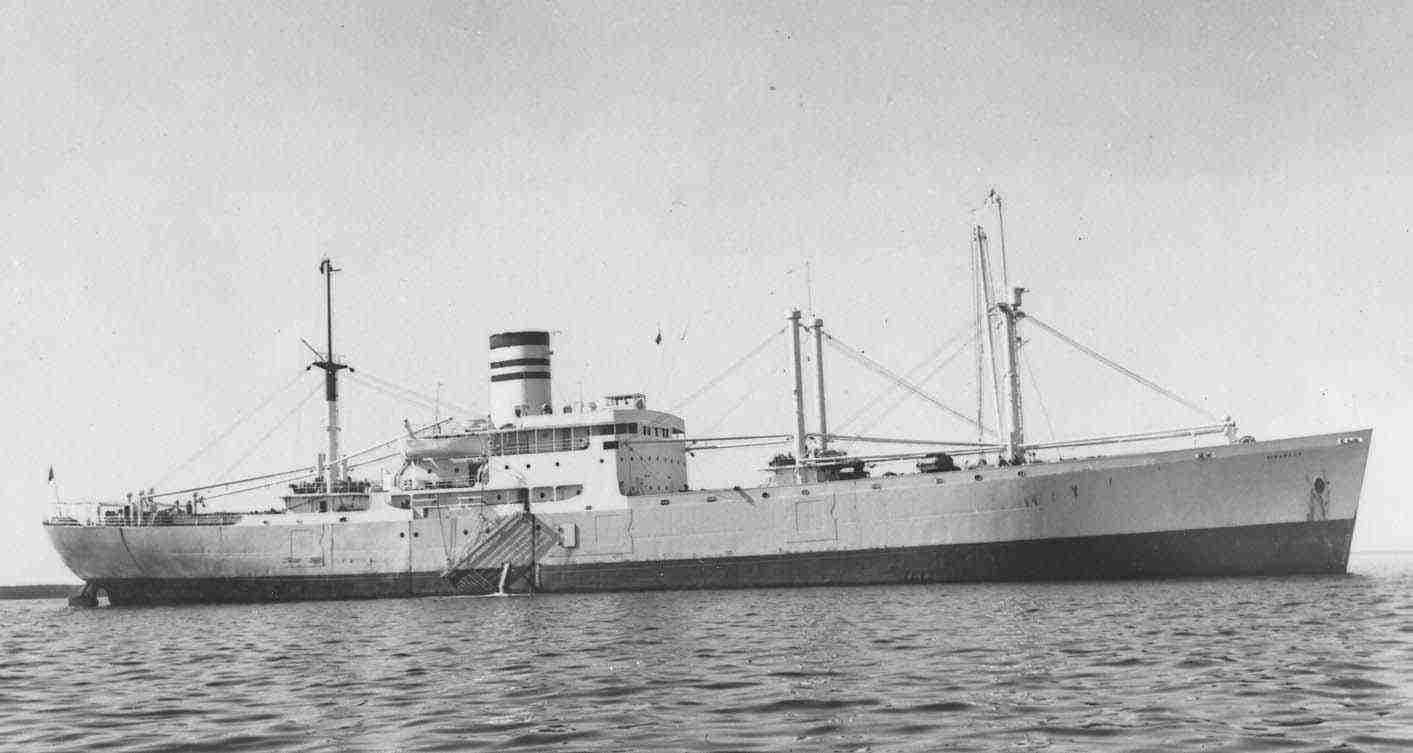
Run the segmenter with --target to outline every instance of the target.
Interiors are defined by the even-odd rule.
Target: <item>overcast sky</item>
[[[487,333],[521,326],[556,330],[555,388],[560,399],[642,389],[656,408],[672,405],[782,325],[790,306],[813,307],[840,338],[901,372],[912,368],[968,320],[967,234],[988,192],[1004,194],[1011,275],[1032,289],[1026,304],[1039,317],[1262,438],[1375,426],[1355,549],[1413,547],[1413,524],[1395,474],[1413,448],[1409,286],[1413,128],[1411,16],[1405,3],[1164,3],[1111,3],[667,3],[8,3],[0,19],[0,193],[3,275],[0,435],[0,582],[69,578],[39,526],[52,498],[44,476],[52,464],[63,497],[97,497],[310,463],[321,445],[322,402],[302,400],[319,384],[299,338],[322,339],[321,256],[338,262],[336,348],[362,372],[484,408]],[[1032,437],[1151,429],[1203,420],[1032,333],[1027,349]],[[778,345],[684,409],[689,429],[714,433],[790,429],[786,348]],[[402,419],[430,418],[356,382],[348,386],[346,446],[359,447],[395,435]],[[848,427],[901,436],[967,437],[967,428],[920,402]],[[838,358],[829,361],[831,412],[842,421],[882,387],[876,378]],[[956,406],[975,405],[966,356],[927,384]],[[753,455],[705,463],[697,479],[751,482],[769,447]],[[269,406],[207,454],[182,463],[240,415],[273,394]]]

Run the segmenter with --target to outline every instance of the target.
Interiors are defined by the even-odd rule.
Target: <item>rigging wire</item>
[[[793,441],[792,435],[780,438],[755,442],[748,442],[736,444],[718,445],[704,445],[691,447],[687,452],[692,453],[701,451],[730,450],[763,446],[767,446],[778,445]]]
[[[1054,443],[1056,436],[1051,417],[1045,404],[1029,359],[1024,359],[1022,364],[1026,371],[1028,376],[1038,404],[1047,426],[1049,433],[1050,441]],[[1062,460],[1063,453],[1056,452]]]
[[[222,477],[227,476],[237,467],[247,459],[292,416],[313,398],[321,389],[323,385],[317,385],[292,408],[280,417],[275,424],[229,467],[221,475]]]
[[[971,343],[969,339],[960,343],[958,347],[936,364],[934,368],[916,382],[920,385],[924,385],[939,373],[949,364],[968,350]],[[865,434],[881,422],[904,401],[907,395],[903,394],[897,396],[894,402],[876,416],[874,420],[858,431]]]
[[[248,420],[266,407],[278,397],[304,377],[304,371],[300,371],[288,382],[266,396],[258,405],[241,415],[230,425],[202,446],[190,456],[162,475],[152,486],[156,487],[160,486],[173,476],[186,468],[227,437]]]
[[[1216,422],[1223,420],[1195,403],[1149,380],[1073,339],[1031,314],[1026,314],[1026,319],[1065,343],[1114,370],[1166,397]]]
[[[453,410],[468,416],[477,415],[477,411],[450,400],[443,396],[434,397],[405,386],[394,381],[369,373],[365,368],[353,373],[358,377],[378,383],[386,388],[406,393],[411,396],[421,400],[434,408],[444,405]]]
[[[317,469],[308,467],[280,474],[284,478],[241,489],[223,492],[203,497],[207,501],[223,497],[252,492],[271,487],[290,483],[303,478],[312,478],[317,476]],[[350,470],[400,456],[402,452],[395,452],[347,466]]]
[[[666,412],[678,414],[682,408],[708,391],[746,362],[760,353],[777,337],[783,334],[791,326],[787,324],[768,336],[756,346],[707,382],[671,407]]]
[[[351,380],[357,384],[402,404],[433,412],[436,407],[433,403],[425,401],[419,398],[386,388],[373,381],[365,380],[350,374]]]
[[[176,496],[218,488],[225,488],[242,484],[270,479],[285,479],[311,475],[317,470],[313,465],[234,480],[164,492],[156,493],[148,496],[153,499]],[[278,481],[274,483],[282,483]]]
[[[968,345],[976,335],[968,331],[972,325],[968,324],[944,340],[940,346],[910,369],[903,377],[915,380],[915,375],[943,354],[948,348],[953,347],[960,338],[967,338],[963,345]],[[893,395],[898,386],[890,383],[875,394],[861,407],[835,427],[838,431],[842,431],[867,413],[880,402]],[[938,372],[935,368],[917,382],[924,383]],[[955,358],[955,354],[947,355],[942,365]]]
[[[904,388],[954,417],[986,433],[992,433],[988,429],[975,423],[971,418],[947,405],[915,385],[899,376],[875,360],[829,333],[824,331],[824,337],[828,339],[833,347],[870,370],[895,382]]]
[[[977,409],[976,420],[977,426],[984,425],[984,380],[985,376],[984,363],[985,340],[983,336],[985,331],[985,312],[980,289],[978,259],[978,255],[968,253],[971,278],[971,289],[974,314],[973,331],[975,346],[975,366]],[[985,438],[978,431],[978,443]]]
[[[448,407],[457,410],[461,410],[439,396],[429,396],[360,370],[351,375],[356,380],[365,386],[373,388],[388,396],[406,403],[411,404],[431,410],[435,412],[444,402]]]
[[[708,428],[703,432],[709,435],[713,433],[725,423],[727,419],[739,409],[750,398],[755,394],[750,391],[746,391],[741,397],[719,416],[717,420]]]
[[[362,379],[355,377],[354,381],[361,386],[391,399],[395,402],[436,413],[440,412],[443,407],[455,409],[460,411],[462,407],[443,401],[444,405],[440,405],[426,401],[425,398],[417,397],[415,393],[410,393],[406,391],[399,391],[381,386],[378,382]],[[438,424],[444,422],[438,420]]]
[[[187,493],[234,486],[256,481],[286,477],[297,477],[313,475],[318,469],[312,465],[239,479],[228,480],[200,486],[156,493],[150,496],[157,498],[182,495]],[[406,439],[407,435],[403,432],[392,438],[343,456],[343,460],[349,460]],[[413,435],[436,427],[452,419],[443,420],[426,424],[412,430]],[[354,468],[394,456],[387,455],[373,460],[349,464],[350,469]]]
[[[998,364],[999,354],[996,345],[996,336],[999,325],[994,314],[997,308],[991,264],[988,252],[988,240],[983,229],[978,226],[975,231],[975,246],[977,254],[985,316],[985,331],[988,355],[987,366],[990,371],[998,432],[1004,431],[1007,414],[1003,407],[1003,394],[1001,384],[1001,373]]]

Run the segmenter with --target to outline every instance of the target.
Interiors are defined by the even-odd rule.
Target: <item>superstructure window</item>
[[[573,427],[515,430],[499,432],[491,437],[490,448],[492,454],[510,455],[557,452],[586,449],[591,428],[597,435],[599,428],[606,428],[605,434],[613,434],[614,425],[609,424],[604,427]]]

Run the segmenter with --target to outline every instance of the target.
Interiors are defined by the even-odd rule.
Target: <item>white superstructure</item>
[[[972,235],[978,407],[986,397],[983,363],[989,363],[995,427],[953,409],[825,330],[821,318],[806,326],[798,309],[753,354],[787,331],[793,367],[794,424],[788,434],[688,437],[683,417],[651,408],[642,393],[617,394],[590,403],[554,403],[550,330],[512,330],[489,336],[489,403],[487,413],[407,429],[405,436],[348,454],[340,448],[337,385],[341,364],[332,348],[332,263],[321,263],[329,321],[326,348],[314,365],[325,371],[329,454],[311,467],[159,493],[57,515],[45,527],[68,567],[117,602],[234,601],[480,592],[506,587],[565,591],[976,580],[1344,572],[1372,434],[1366,430],[1258,442],[1237,436],[1235,424],[1095,353],[1022,308],[1023,288],[1007,286],[1003,247],[999,282],[991,277],[987,236],[979,226]],[[1044,331],[1209,420],[1201,425],[1144,433],[1033,442],[1025,436],[1021,394],[1021,325]],[[823,363],[826,344],[974,428],[976,441],[831,434],[826,415]],[[767,482],[722,489],[693,489],[687,465],[692,452],[773,443],[790,447],[769,460]],[[238,486],[243,493],[291,481],[280,510],[208,513],[196,493]],[[1178,438],[1192,440],[1194,447],[1045,462],[1042,451]],[[404,465],[378,482],[349,478],[346,469],[387,459],[367,454],[401,440]],[[802,334],[813,332],[818,431],[807,431]],[[707,390],[745,359],[708,381]],[[1200,436],[1223,443],[1197,447]],[[883,445],[871,454],[853,448]]]

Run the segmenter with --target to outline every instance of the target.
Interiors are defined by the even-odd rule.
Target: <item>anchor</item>
[[[99,603],[97,598],[98,586],[91,582],[85,582],[81,591],[75,594],[70,595],[67,600],[69,606],[88,608],[97,607]]]

